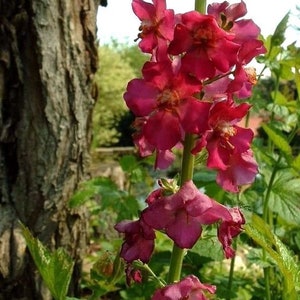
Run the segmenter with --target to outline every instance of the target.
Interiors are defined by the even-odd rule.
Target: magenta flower
[[[221,3],[213,3],[208,5],[207,12],[209,15],[213,15],[216,19],[221,28],[227,29],[231,29],[233,25],[233,22],[242,17],[247,13],[246,4],[242,1],[239,3],[228,5],[230,4],[226,1],[225,1]]]
[[[234,71],[234,78],[228,86],[227,92],[237,95],[239,98],[243,98],[250,97],[252,92],[252,87],[256,82],[256,73],[250,72],[248,68],[245,68],[246,63],[247,64],[255,57],[266,52],[266,49],[261,41],[253,39],[254,40],[247,40],[242,44],[238,54],[238,61],[236,67]]]
[[[251,129],[242,128],[236,125],[247,113],[251,105],[244,103],[236,106],[231,99],[222,101],[215,102],[210,111],[208,123],[211,129],[204,134],[193,151],[195,153],[200,150],[205,146],[207,148],[209,156],[208,155],[207,166],[210,168],[214,168],[223,170],[227,169],[233,153],[242,153],[248,150],[253,137],[253,133]]]
[[[200,237],[202,232],[202,225],[207,225],[228,220],[232,220],[231,214],[228,208],[211,199],[207,196],[199,191],[192,181],[188,181],[174,194],[167,196],[163,196],[163,189],[159,189],[150,194],[146,201],[149,206],[142,212],[142,216],[145,222],[151,227],[157,230],[164,230],[169,237],[175,242],[178,247],[183,248],[192,248]],[[236,224],[237,228],[240,224]]]
[[[216,180],[219,185],[224,189],[231,192],[238,192],[240,186],[247,185],[253,183],[258,172],[258,167],[256,162],[253,156],[251,149],[250,148],[247,152],[239,153],[233,152],[229,159],[227,168],[223,170],[219,169]]]
[[[204,194],[200,193],[191,180],[182,186],[177,193],[169,196],[163,196],[163,194],[156,191],[149,196],[151,200],[149,207],[144,210],[142,214],[145,221],[148,225],[157,230],[165,230],[167,235],[181,248],[192,248],[202,233],[202,229],[199,222],[198,217],[211,207],[212,207],[212,200]]]
[[[208,14],[214,16],[218,23],[221,28],[235,35],[234,41],[240,44],[248,40],[257,39],[260,32],[260,28],[250,19],[246,19],[238,20],[242,17],[246,15],[247,11],[246,5],[244,1],[237,3],[229,5],[230,4],[226,1],[222,3],[214,3],[209,5],[207,10]]]
[[[243,1],[231,5],[226,1],[222,3],[214,3],[208,6],[208,14],[214,16],[220,27],[234,35],[233,42],[239,44],[240,48],[238,52],[236,67],[234,71],[234,78],[229,85],[227,92],[236,94],[240,98],[245,98],[251,96],[251,91],[253,84],[253,80],[249,80],[249,76],[243,67],[247,64],[257,55],[265,53],[266,49],[263,45],[263,41],[257,40],[261,29],[251,20],[238,20],[247,13],[246,5]]]
[[[136,131],[133,135],[133,139],[134,143],[137,147],[140,155],[142,157],[146,157],[150,155],[154,152],[156,153],[156,158],[154,167],[157,168],[161,169],[165,169],[169,167],[175,159],[175,155],[169,150],[161,150],[157,149],[147,140],[143,130],[144,130],[144,126],[146,123],[147,118],[136,118],[136,119],[133,125]]]
[[[218,70],[223,73],[229,71],[231,67],[235,65],[237,60],[237,53],[239,49],[239,45],[233,42],[234,35],[228,33],[219,27],[214,17],[209,15],[203,15],[195,11],[192,11],[181,15],[181,19],[182,23],[176,25],[173,40],[169,46],[168,52],[173,55],[185,54],[182,59],[182,66],[185,71],[193,74],[199,79],[212,78]]]
[[[193,152],[196,153],[206,146],[208,152],[207,167],[218,170],[217,179],[217,183],[222,186],[225,190],[233,192],[238,192],[239,186],[249,184],[253,182],[257,173],[257,165],[253,157],[250,149],[250,145],[253,138],[253,133],[251,129],[239,127],[237,124],[246,114],[251,105],[244,103],[237,106],[230,100],[215,102],[211,110],[208,122],[211,128],[199,140]]]
[[[190,76],[179,71],[177,66],[169,60],[162,62],[149,62],[144,65],[143,72],[144,79],[135,79],[129,82],[124,98],[127,105],[137,117],[147,117],[144,121],[142,133],[149,144],[158,150],[171,150],[176,144],[181,143],[185,132],[192,133],[199,133],[204,132],[207,128],[207,119],[210,103],[201,102],[192,95],[201,90],[201,86],[198,80]]]
[[[122,246],[121,250],[120,255],[127,263],[131,263],[135,260],[140,260],[144,263],[147,263],[150,259],[154,248],[154,244],[155,234],[152,228],[145,223],[142,219],[138,219],[140,220],[132,221],[124,220],[115,225],[116,230],[121,233],[125,233],[125,240]]]
[[[175,24],[174,11],[166,8],[166,0],[153,0],[153,4],[140,0],[133,0],[132,5],[133,11],[141,21],[140,30],[141,31],[138,36],[141,40],[139,43],[139,46],[142,51],[146,53],[152,53],[154,49],[162,47],[166,47],[166,42],[173,39],[174,28]]]
[[[235,207],[230,209],[229,210],[231,216],[229,220],[224,220],[221,224],[218,229],[218,238],[221,243],[222,244],[225,255],[226,258],[230,258],[234,256],[234,250],[230,247],[232,243],[232,239],[241,233],[242,229],[241,226],[246,223],[244,217],[239,209]]]
[[[207,299],[202,291],[207,291],[212,294],[214,294],[216,290],[216,287],[212,285],[206,284],[201,283],[197,277],[193,275],[189,275],[189,276],[176,283],[168,285],[162,288],[157,290],[154,294],[151,299],[154,300],[207,300]]]

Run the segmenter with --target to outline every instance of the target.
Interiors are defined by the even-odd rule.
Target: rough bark
[[[85,173],[88,161],[88,153],[90,138],[90,119],[94,101],[91,95],[91,80],[97,66],[97,53],[95,43],[95,30],[97,3],[93,0],[0,0],[0,181],[0,300],[15,299],[31,300],[51,298],[32,262],[19,227],[19,221],[25,224],[35,236],[50,248],[64,247],[74,258],[77,262],[69,294],[77,294],[80,260],[86,244],[86,222],[84,210],[71,211],[66,203]]]

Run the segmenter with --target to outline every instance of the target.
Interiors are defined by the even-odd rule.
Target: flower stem
[[[184,143],[184,147],[182,160],[181,173],[181,186],[187,181],[192,179],[193,175],[194,165],[194,156],[191,152],[194,146],[194,136],[190,134],[186,134]],[[168,277],[168,282],[171,283],[180,280],[180,276],[181,272],[183,259],[185,254],[185,249],[177,247],[174,242],[173,249],[171,257],[170,266]],[[206,0],[195,0],[195,10],[201,13],[205,13],[206,9]]]
[[[186,134],[184,143],[184,147],[182,160],[181,171],[181,186],[187,181],[191,180],[193,176],[194,164],[195,157],[194,156],[191,152],[194,147],[194,136],[190,134]]]
[[[184,143],[184,147],[182,160],[181,173],[181,186],[187,181],[191,180],[193,176],[194,162],[194,156],[191,152],[194,146],[194,137],[190,134],[186,134]],[[183,259],[185,254],[186,249],[179,248],[174,242],[173,249],[171,257],[170,266],[168,277],[168,282],[171,283],[180,280],[180,276],[181,272]]]
[[[231,298],[233,281],[234,277],[234,273],[235,261],[236,255],[234,255],[231,260],[230,266],[229,277],[228,281],[227,290],[228,294],[227,295],[226,300],[230,300]],[[236,249],[236,239],[233,244],[235,251]]]
[[[199,12],[204,14],[206,11],[206,0],[195,0],[195,10]]]

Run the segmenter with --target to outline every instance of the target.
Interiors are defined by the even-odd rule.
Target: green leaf
[[[40,273],[45,283],[49,289],[53,297],[57,300],[65,300],[72,274],[74,264],[72,260],[69,255],[67,255],[64,249],[60,248],[56,250],[51,253],[38,239],[34,238],[30,232],[25,226],[21,224],[22,230],[24,236],[28,247],[36,266]]]
[[[138,214],[139,209],[140,211],[140,205],[138,201],[134,196],[129,195],[126,197],[122,198],[120,202],[117,204],[115,204],[115,211],[117,211],[118,215],[116,222],[117,221],[118,222],[125,219],[130,219],[135,218]]]
[[[287,104],[287,100],[285,96],[279,91],[275,90],[277,91],[272,91],[271,93],[272,99],[273,99],[275,104],[283,105]]]
[[[125,155],[123,156],[122,156],[119,162],[121,167],[124,172],[130,172],[135,168],[137,167],[137,160],[135,156],[131,155]]]
[[[116,185],[110,178],[104,177],[97,177],[82,183],[79,188],[70,199],[69,202],[69,207],[74,208],[84,204],[94,196],[97,194],[101,193],[101,196],[104,197],[108,196],[109,197],[119,198],[120,196],[118,192],[118,189]]]
[[[220,242],[218,241],[217,237],[213,236],[213,237],[202,238],[198,240],[196,244],[194,246],[189,252],[198,254],[203,258],[208,258],[212,260],[213,261],[222,261],[224,258],[224,256]],[[192,263],[197,266],[197,264],[196,260]],[[187,256],[189,257],[188,253]]]
[[[298,95],[300,95],[300,74],[298,69],[296,67],[295,74],[295,82]]]
[[[294,169],[295,170],[300,173],[300,154],[298,154],[294,160],[293,159],[292,166]]]
[[[298,266],[296,263],[294,258],[290,252],[286,247],[279,239],[271,230],[267,223],[257,215],[253,214],[252,213],[251,220],[247,220],[247,222],[244,228],[247,235],[251,238],[267,252],[273,259],[276,263],[281,273],[284,284],[283,294],[284,298],[282,299],[297,300],[298,298],[296,288],[299,284],[300,275],[300,271]]]
[[[271,38],[271,45],[274,46],[280,46],[285,40],[285,33],[287,28],[289,16],[289,13],[287,13],[279,23],[276,28]]]
[[[275,212],[288,223],[297,225],[300,224],[300,208],[299,204],[300,194],[300,178],[295,178],[292,173],[288,170],[283,170],[278,172],[273,184],[270,194],[269,203],[269,208],[274,212]]]
[[[285,137],[280,133],[276,131],[268,125],[266,124],[261,124],[262,127],[270,139],[283,153],[289,157],[292,153],[292,149],[289,144]]]

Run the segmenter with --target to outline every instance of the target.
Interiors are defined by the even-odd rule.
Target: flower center
[[[153,31],[153,29],[155,26],[151,20],[143,20],[140,25],[139,30],[142,32],[140,33],[139,34],[141,38],[148,34],[149,32]]]
[[[211,28],[207,22],[205,22],[199,26],[194,32],[193,36],[195,44],[203,45],[207,45],[207,46],[215,44],[214,43],[215,39],[215,35],[213,29],[214,28]]]
[[[162,36],[161,35],[158,29],[160,25],[161,21],[155,20],[143,20],[141,23],[140,27],[139,25],[139,30],[142,31],[138,34],[138,38],[134,41],[137,41],[139,38],[142,39],[149,34],[152,33],[158,36]]]
[[[230,137],[235,135],[236,133],[236,129],[232,126],[229,124],[225,122],[223,124],[219,125],[219,128],[221,132],[221,136],[222,136],[227,139]]]
[[[258,82],[257,81],[256,69],[252,67],[247,67],[245,68],[244,69],[245,73],[246,71],[247,78],[250,83],[254,85]]]
[[[171,110],[175,107],[177,107],[180,101],[180,98],[178,93],[176,90],[166,89],[162,91],[162,93],[158,96],[157,101],[157,103],[159,108],[167,110]]]
[[[223,145],[224,147],[228,146],[232,149],[234,149],[234,146],[230,143],[229,139],[237,133],[237,130],[233,126],[226,122],[221,122],[223,123],[218,124],[217,130],[219,131],[220,135],[225,143]]]

